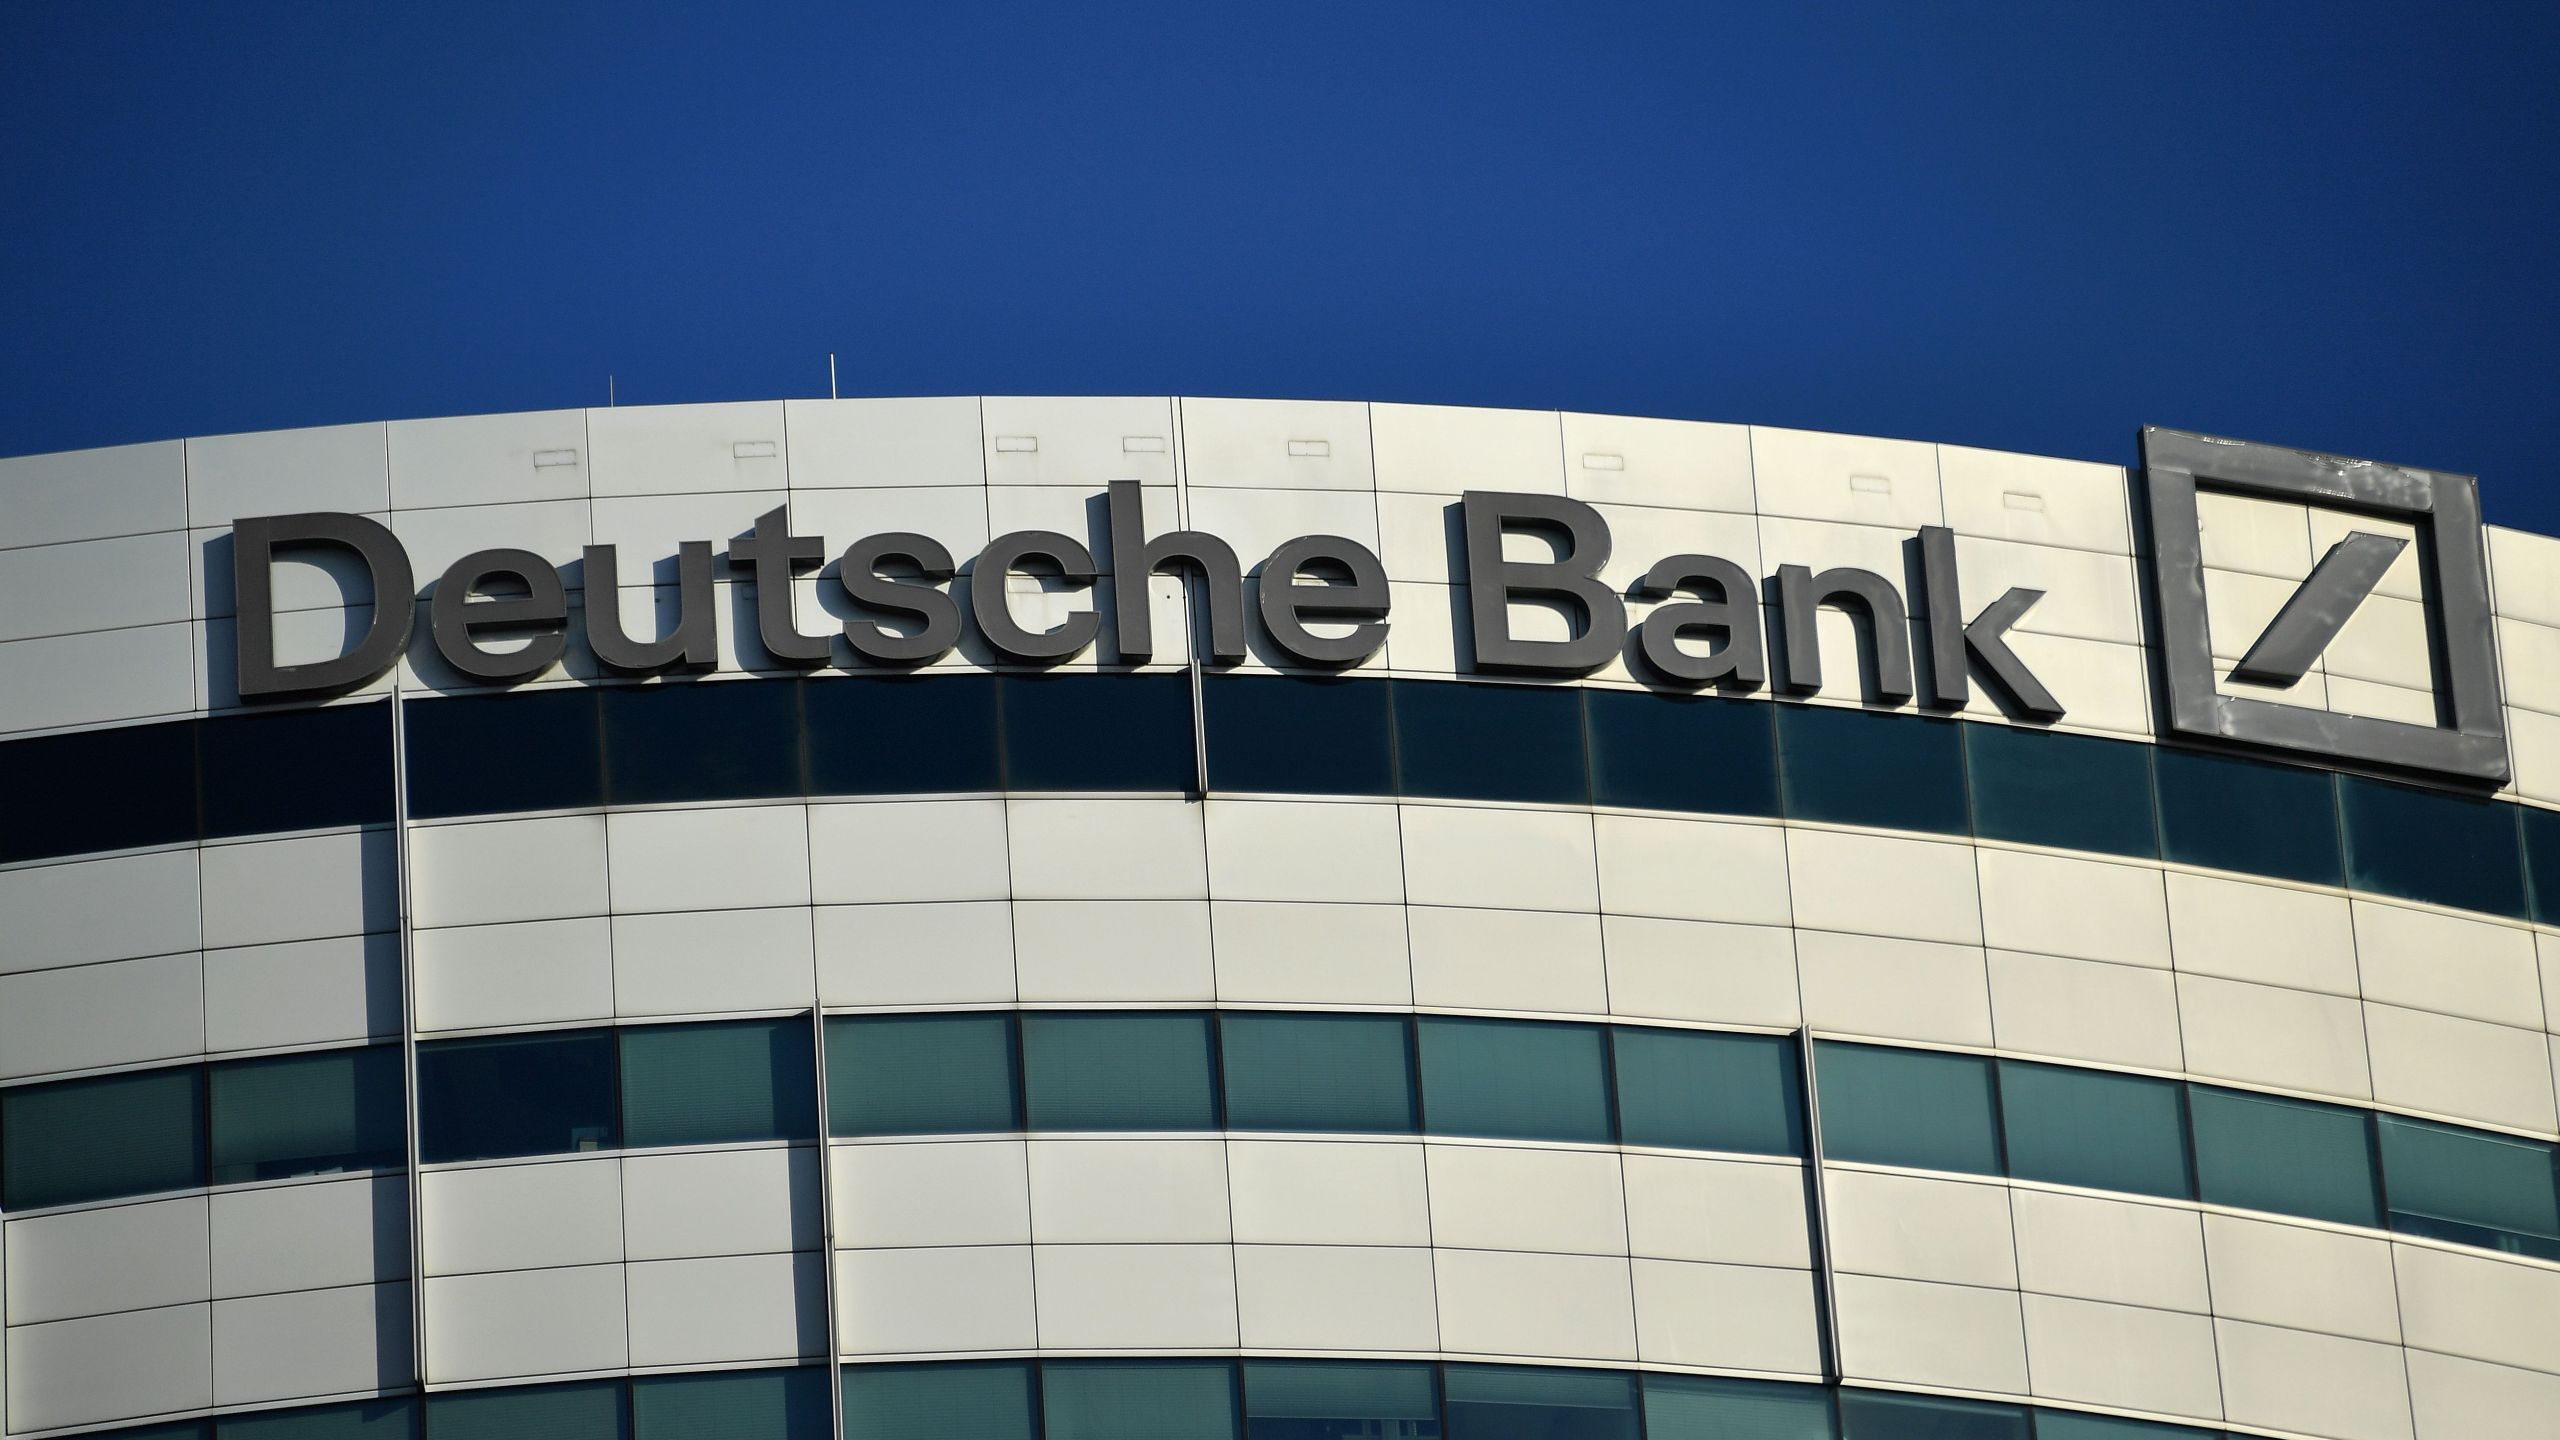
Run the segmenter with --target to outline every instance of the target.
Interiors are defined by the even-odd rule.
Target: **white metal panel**
[[[985,470],[990,485],[1088,487],[1097,491],[1112,480],[1135,480],[1148,485],[1171,485],[1175,478],[1172,402],[1166,397],[1043,397],[987,396],[982,400]]]
[[[563,571],[564,586],[571,595],[583,590],[583,550],[594,538],[590,503],[582,495],[576,499],[502,505],[482,504],[445,509],[398,511],[388,521],[409,556],[415,582],[421,588],[439,584],[450,566],[474,552],[498,548],[527,550]],[[673,556],[617,555],[617,579],[623,581],[647,576],[649,566]],[[349,592],[357,600],[368,598],[371,590],[359,587]]]
[[[193,953],[0,976],[0,1076],[18,1077],[195,1055],[203,1049],[204,1021],[201,964]]]
[[[1015,893],[1023,899],[1205,899],[1208,893],[1201,807],[1187,800],[1016,800],[1007,801],[1008,844]]]
[[[1641,1257],[1765,1267],[1804,1268],[1812,1264],[1807,1182],[1801,1165],[1628,1153],[1623,1159],[1626,1218],[1631,1252]]]
[[[423,1304],[428,1382],[435,1383],[522,1376],[527,1377],[621,1368],[629,1363],[623,1265],[607,1264],[449,1276],[427,1280]]]
[[[1603,940],[1610,1012],[1626,1016],[1791,1027],[1801,1022],[1794,934],[1789,928],[1638,918],[1612,914],[1603,918]]]
[[[2194,975],[2180,975],[2178,981],[2187,1068],[2195,1074],[2359,1099],[2372,1098],[2362,1009],[2354,1000]]]
[[[1614,1153],[1521,1147],[1426,1144],[1433,1244],[1445,1248],[1552,1252],[1623,1256],[1628,1248],[1625,1197],[1618,1156]]]
[[[0,948],[0,973],[197,949],[201,933],[201,902],[196,852],[188,849],[0,870],[0,933],[10,937]]]
[[[1398,904],[1267,902],[1217,900],[1210,905],[1217,999],[1224,1003],[1282,1003],[1404,1006],[1413,1003],[1405,910]]]
[[[1833,1293],[1843,1376],[1889,1384],[2012,1393],[2025,1393],[2028,1382],[2020,1295],[2013,1291],[1844,1274],[1835,1281]]]
[[[829,489],[843,487],[976,487],[984,482],[978,396],[786,400],[784,406],[790,444],[790,478],[794,489]]]
[[[785,1008],[809,1004],[815,988],[811,912],[805,905],[778,908],[717,910],[613,917],[612,923],[615,1013],[622,1016],[667,1016]]]
[[[2374,1099],[2379,1103],[2549,1134],[2560,1129],[2560,1115],[2555,1115],[2546,1033],[2369,1003],[2363,1007]]]
[[[1636,1356],[1635,1315],[1630,1263],[1625,1257],[1441,1249],[1434,1252],[1441,1344],[1447,1352],[1631,1362]]]
[[[2347,899],[2247,880],[2172,873],[2165,876],[2173,940],[2173,964],[2182,972],[2343,995],[2358,994],[2356,944]]]
[[[410,1286],[403,1283],[296,1292],[216,1301],[213,1305],[214,1404],[253,1405],[309,1397],[372,1394],[407,1386],[413,1378]]]
[[[2222,1319],[2216,1325],[2226,1415],[2232,1423],[2351,1440],[2404,1440],[2413,1433],[2405,1370],[2399,1350],[2369,1342]]]
[[[815,908],[816,963],[821,1004],[887,1006],[1010,1001],[1016,997],[1011,905],[1001,901],[823,906]]]
[[[2170,964],[2169,916],[2160,872],[2154,868],[1986,848],[1977,853],[1983,938],[1990,947],[2166,969]]]
[[[396,509],[517,506],[531,501],[584,500],[588,496],[587,418],[584,410],[566,410],[392,421],[387,427],[390,504]]]
[[[1983,934],[1973,848],[1968,845],[1791,828],[1787,832],[1788,858],[1796,924],[1804,928],[1971,945],[1982,944]]]
[[[2199,1313],[2210,1308],[2202,1223],[2193,1210],[2110,1198],[2061,1194],[2021,1188],[2011,1194],[2020,1282],[2028,1291]]]
[[[169,441],[0,459],[0,535],[9,547],[27,547],[183,529],[188,524],[184,441]]]
[[[613,1013],[612,944],[608,920],[599,917],[418,929],[411,940],[418,1029],[428,1031],[610,1018]]]
[[[1238,1345],[1236,1297],[1232,1248],[1226,1244],[1035,1245],[1033,1257],[1038,1299],[1038,1341],[1043,1349],[1229,1348]]]
[[[2402,1336],[2388,1241],[2305,1225],[2207,1213],[2203,1221],[2213,1309],[2223,1318],[2297,1329],[2319,1330],[2360,1339],[2396,1344]]]
[[[1225,1144],[1220,1140],[1170,1140],[1040,1139],[1029,1142],[1028,1161],[1033,1239],[1044,1246],[1055,1243],[1224,1241],[1231,1237]]]
[[[1566,493],[1587,503],[1750,515],[1755,510],[1750,435],[1741,425],[1565,412],[1560,416]]]
[[[2084,1404],[2131,1408],[2213,1421],[2222,1418],[2214,1323],[2204,1316],[2035,1294],[2023,1296],[2024,1323],[2035,1395]]]
[[[805,806],[789,805],[619,813],[607,817],[611,889],[616,913],[809,904],[811,899]]]
[[[840,1145],[832,1150],[835,1239],[840,1246],[862,1248],[1026,1244],[1030,1238],[1030,1200],[1025,1143],[1016,1139]]]
[[[2026,1054],[2166,1070],[2181,1068],[2182,1050],[2175,981],[2169,973],[2144,967],[1994,949],[1985,952],[1995,1043],[2002,1049]]]
[[[620,1160],[613,1155],[432,1171],[421,1177],[421,1217],[425,1271],[430,1276],[551,1266],[575,1266],[618,1262],[624,1258]]]
[[[1240,1243],[1408,1246],[1428,1244],[1433,1237],[1423,1145],[1413,1141],[1353,1142],[1237,1139],[1227,1145],[1234,1228]]]
[[[994,799],[811,805],[808,810],[813,893],[820,904],[1006,899],[1011,892],[1007,861],[1005,804]]]
[[[622,1226],[625,1255],[635,1261],[819,1249],[822,1235],[818,1154],[805,1146],[682,1153],[634,1152],[622,1161]]]
[[[2560,1374],[2560,1274],[2549,1266],[2485,1254],[2464,1254],[2432,1247],[2394,1243],[2391,1248],[2406,1342],[2411,1346]]]
[[[51,546],[0,549],[0,641],[184,622],[193,616],[186,536],[172,532]]]
[[[1347,538],[1376,554],[1380,545],[1377,499],[1365,490],[1203,489],[1195,487],[1187,495],[1188,527],[1223,540],[1235,550],[1242,573],[1255,574],[1284,542],[1304,536],[1327,535]]]
[[[532,820],[413,827],[409,835],[412,920],[417,926],[472,925],[604,914],[607,909],[605,820],[599,815],[581,815]]]
[[[2352,902],[2356,953],[2363,995],[2368,1000],[2450,1014],[2501,1025],[2541,1026],[2545,1014],[2531,928],[2358,898]]]
[[[1209,907],[1204,900],[1091,900],[1087,901],[1016,901],[1014,907],[1016,977],[1024,1002],[1095,1003],[1158,1001],[1206,1001],[1214,997],[1215,985],[1209,949]]]
[[[2007,1186],[1831,1167],[1824,1174],[1825,1242],[1831,1264],[1841,1272],[1985,1287],[2016,1288],[2018,1277]]]
[[[203,961],[206,1013],[205,1049],[213,1052],[317,1044],[399,1033],[401,1027],[398,936],[377,934],[207,951]]]
[[[1437,1007],[1599,1014],[1608,1009],[1599,919],[1595,914],[1482,908],[1450,908],[1415,905],[1407,909],[1415,1004]]]
[[[1211,799],[1204,804],[1210,894],[1221,899],[1285,901],[1396,902],[1405,898],[1398,808],[1392,804]]]
[[[1202,398],[1180,399],[1186,481],[1194,491],[1234,487],[1285,490],[1369,491],[1373,486],[1369,407],[1362,402]]]
[[[1750,430],[1758,509],[1765,515],[1864,524],[1907,530],[1943,522],[1936,446],[1916,442],[1754,426]]]
[[[1369,406],[1378,490],[1457,495],[1466,490],[1560,494],[1565,491],[1560,420],[1554,411],[1478,409],[1441,406],[1376,403]]]
[[[2416,1432],[2420,1440],[2544,1440],[2552,1414],[2560,1413],[2560,1377],[2423,1351],[2409,1351],[2406,1356]]]
[[[293,839],[214,844],[203,847],[200,858],[204,911],[204,943],[208,948],[271,943],[396,930],[398,926],[394,841],[388,830],[364,830]]]
[[[213,1403],[210,1305],[192,1304],[158,1309],[130,1311],[7,1330],[8,1422],[14,1433],[95,1424],[201,1408]]]
[[[1400,806],[1407,896],[1416,905],[1501,907],[1515,910],[1594,911],[1599,901],[1591,817],[1577,812],[1409,804]]]
[[[840,1251],[837,1261],[838,1342],[846,1355],[924,1354],[1026,1350],[1039,1343],[1029,1246],[978,1246]]]
[[[782,1253],[632,1263],[627,1274],[630,1362],[634,1367],[748,1362],[824,1354],[826,1347],[826,1278],[819,1255]]]
[[[1988,1045],[1993,1037],[1986,957],[1980,947],[1807,931],[1796,936],[1806,1025],[1824,1032],[1953,1044]]]
[[[667,495],[707,492],[780,490],[788,481],[783,404],[779,401],[607,408],[587,411],[592,493],[601,496]]]
[[[197,438],[185,441],[190,524],[201,526],[226,524],[237,518],[314,511],[373,513],[389,510],[388,427],[378,422]]]
[[[30,639],[0,644],[0,732],[44,730],[186,714],[196,707],[196,693],[192,677],[196,630],[190,623],[138,627],[89,635]]]
[[[208,1300],[211,1291],[206,1198],[200,1195],[12,1220],[6,1227],[6,1292],[8,1325],[18,1326],[118,1311],[147,1309]]]
[[[227,1189],[212,1195],[210,1219],[212,1294],[217,1298],[355,1285],[406,1278],[410,1270],[407,1178],[403,1174],[312,1183]]]
[[[1633,1296],[1640,1357],[1645,1362],[1815,1376],[1822,1374],[1822,1346],[1813,1278],[1807,1271],[1646,1259],[1632,1261]]]
[[[1942,444],[1936,447],[1947,524],[1963,535],[2122,555],[2132,553],[2126,471],[2112,466]]]
[[[1785,831],[1776,826],[1603,814],[1594,818],[1601,906],[1611,914],[1783,926],[1792,921]]]
[[[1432,1253],[1428,1249],[1239,1245],[1234,1250],[1241,1345],[1255,1350],[1426,1352],[1437,1347],[1438,1334]]]

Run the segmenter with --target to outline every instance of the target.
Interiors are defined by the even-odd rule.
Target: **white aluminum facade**
[[[5,1214],[5,1435],[50,1436],[317,1401],[607,1374],[1026,1355],[1372,1356],[1698,1372],[2023,1401],[2273,1438],[2468,1440],[2560,1434],[2560,1262],[2386,1229],[1988,1175],[1797,1159],[1579,1141],[1218,1132],[870,1137],[599,1150],[205,1186]],[[1288,1009],[1702,1027],[1973,1053],[2188,1079],[2549,1142],[2560,1137],[2560,928],[2320,884],[1946,834],[1566,804],[1231,793],[961,794],[593,806],[208,840],[0,865],[0,1086],[353,1045],[635,1022],[948,1010]],[[1249,566],[1286,537],[1330,532],[1375,548],[1393,581],[1388,642],[1355,675],[1467,684],[1445,513],[1463,490],[1563,493],[1601,508],[1615,533],[1614,586],[1675,552],[1905,575],[1903,543],[1924,524],[1955,529],[1969,608],[2015,584],[2046,590],[2012,642],[2067,710],[2054,729],[2149,744],[2155,736],[2131,479],[2119,468],[1904,441],[1605,416],[1325,402],[987,397],[625,408],[330,427],[0,461],[0,741],[235,712],[232,588],[219,543],[238,517],[330,509],[383,520],[411,551],[422,586],[467,550],[519,546],[564,565],[594,542],[622,545],[626,578],[687,540],[725,541],[782,505],[803,534],[927,533],[963,558],[1017,528],[1082,535],[1107,482],[1141,481],[1154,531],[1183,525],[1228,539]],[[2560,808],[2560,538],[2487,534],[2516,806]],[[2337,536],[2330,515],[2208,496],[2202,537],[2224,670]],[[2409,554],[2287,699],[2388,718],[2431,718],[2426,623]],[[352,621],[324,569],[279,568],[279,658],[332,655]],[[745,581],[722,569],[719,684],[766,685]],[[396,670],[341,703],[464,692],[421,639]],[[1157,577],[1158,671],[1182,672],[1182,582]],[[1765,703],[1860,706],[1858,666],[1835,661],[1818,696]],[[576,647],[528,690],[601,683]],[[1022,613],[1098,602],[1015,579]],[[834,624],[814,574],[796,596],[806,630]],[[1005,669],[970,643],[930,670]],[[1646,689],[1624,662],[1573,685]],[[1826,612],[1821,643],[1846,658],[1855,632]],[[1966,718],[2009,723],[1979,690]]]

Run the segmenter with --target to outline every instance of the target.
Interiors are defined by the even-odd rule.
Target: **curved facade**
[[[2467,480],[2154,433],[2147,470],[1760,427],[1358,403],[986,397],[637,408],[343,426],[0,461],[0,1243],[6,1435],[489,1437],[1596,1437],[2542,1437],[2560,1423],[2560,540],[2481,527]]]

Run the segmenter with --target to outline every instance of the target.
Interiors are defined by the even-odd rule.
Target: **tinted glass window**
[[[2001,1168],[1991,1061],[1975,1056],[1829,1043],[1815,1046],[1823,1152],[1833,1159],[1965,1173],[1998,1174]]]
[[[1032,1365],[1009,1362],[992,1364],[848,1365],[841,1372],[844,1440],[1035,1440],[1036,1428]]]
[[[1219,1128],[1211,1023],[1207,1016],[1195,1014],[1032,1014],[1021,1017],[1028,1126],[1036,1130],[1213,1130]]]
[[[2452,1128],[2398,1116],[2376,1116],[2391,1229],[2560,1260],[2560,1182],[2555,1182],[2554,1147],[2546,1143]]]
[[[1426,1130],[1441,1135],[1607,1142],[1613,1137],[1604,1032],[1597,1026],[1426,1017],[1418,1022]]]
[[[401,1052],[395,1045],[229,1062],[210,1067],[210,1149],[213,1182],[222,1183],[399,1165],[405,1162],[405,1117]]]
[[[1960,726],[1951,721],[1827,706],[1786,704],[1779,707],[1777,721],[1786,814],[1799,819],[1940,833],[1965,833],[1968,825]]]
[[[0,1209],[16,1210],[188,1187],[206,1183],[206,1157],[202,1129],[202,1076],[198,1066],[182,1067],[0,1091]]]
[[[613,1032],[602,1028],[422,1043],[417,1052],[421,1159],[424,1163],[604,1149],[617,1146]]]
[[[625,1387],[619,1380],[560,1385],[446,1393],[430,1397],[426,1403],[426,1440],[619,1440],[630,1433]]]
[[[418,818],[586,807],[601,803],[603,793],[597,692],[580,687],[402,702],[409,813]]]
[[[827,1390],[827,1372],[823,1366],[773,1369],[737,1373],[634,1377],[630,1402],[635,1440],[832,1440],[835,1421]]]
[[[1829,1391],[1825,1387],[1659,1374],[1642,1376],[1647,1440],[1835,1440],[1833,1409]]]
[[[2124,1192],[2186,1198],[2193,1195],[2187,1157],[2181,1085],[2174,1081],[2003,1060],[1999,1065],[2001,1107],[2009,1173],[2022,1178]]]
[[[389,702],[366,703],[208,719],[200,730],[203,832],[208,836],[243,835],[347,825],[389,823],[394,813],[394,771]]]
[[[1964,728],[1975,834],[1988,838],[2110,854],[2156,856],[2150,745],[1992,724],[1966,724]]]
[[[2332,777],[2326,772],[2159,746],[2154,748],[2163,855],[2170,860],[2240,872],[2326,884],[2339,883],[2341,869]]]
[[[802,696],[809,793],[824,795],[979,792],[1002,788],[994,679],[987,676],[825,678],[805,683]]]
[[[195,722],[176,722],[17,740],[0,745],[0,795],[7,795],[11,821],[0,825],[0,862],[181,842],[197,836]]]
[[[1398,1440],[1427,1440],[1440,1434],[1433,1368],[1426,1364],[1246,1361],[1243,1370],[1247,1440],[1355,1440],[1359,1437],[1394,1437]]]
[[[766,798],[801,794],[799,684],[782,678],[624,685],[601,690],[607,800],[616,804],[663,803],[697,800]]]
[[[1213,676],[1203,680],[1209,788],[1222,791],[1376,796],[1394,794],[1389,686],[1380,680]]]
[[[1921,1396],[1881,1394],[1877,1392],[1843,1389],[1838,1396],[1842,1435],[1848,1440],[2030,1440],[2028,1413],[2021,1407]]]
[[[260,1415],[223,1416],[214,1423],[217,1440],[406,1440],[416,1432],[417,1402],[405,1398],[286,1410]]]
[[[1621,1137],[1625,1144],[1758,1153],[1799,1154],[1803,1152],[1801,1088],[1793,1040],[1788,1037],[1625,1027],[1615,1030],[1613,1046]]]
[[[832,1018],[827,1021],[827,1101],[832,1135],[844,1136],[1017,1131],[1022,1128],[1013,1018],[1003,1013]]]
[[[1234,1367],[1226,1361],[1166,1360],[1162,1361],[1058,1361],[1041,1366],[1046,1440],[1229,1440],[1237,1434]]]
[[[1551,803],[1586,803],[1589,795],[1579,696],[1577,690],[1441,681],[1392,682],[1400,786],[1403,794],[1423,797]]]
[[[2515,806],[2483,798],[2442,793],[2343,775],[2338,786],[2348,852],[2349,884],[2358,889],[2504,915],[2526,914],[2525,889]]]
[[[1198,785],[1189,677],[1180,673],[1131,674],[1003,677],[999,682],[1007,786],[1014,789],[1064,791],[1191,791]]]
[[[1772,706],[1762,702],[1596,689],[1582,692],[1587,717],[1593,801],[1601,805],[1728,815],[1775,816],[1779,806]]]
[[[814,1138],[816,1100],[811,1030],[805,1016],[796,1018],[641,1027],[619,1031],[623,1141],[631,1147]]]
[[[2560,923],[2560,812],[2528,806],[2518,806],[2529,876],[2534,918],[2544,923]]]
[[[2369,1116],[2357,1110],[2194,1085],[2189,1096],[2199,1197],[2208,1202],[2352,1224],[2377,1225],[2379,1220]]]
[[[1229,1014],[1220,1025],[1228,1126],[1237,1130],[1271,1130],[1412,1132],[1417,1126],[1406,1020],[1396,1016],[1288,1014]]]
[[[1640,1433],[1634,1377],[1625,1373],[1499,1366],[1451,1365],[1444,1372],[1447,1430],[1453,1440],[1635,1440]]]

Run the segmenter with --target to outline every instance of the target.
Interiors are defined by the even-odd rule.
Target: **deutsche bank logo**
[[[2476,486],[2472,478],[2148,427],[2143,445],[2170,728],[2178,732],[2499,784],[2509,777]],[[2416,530],[2439,723],[2433,725],[2338,713],[2323,708],[2223,693],[2214,674],[2197,503],[2200,488],[2397,521]],[[2299,681],[2373,590],[2409,541],[2352,528],[2314,567],[2230,672],[2236,682],[2282,689]]]

